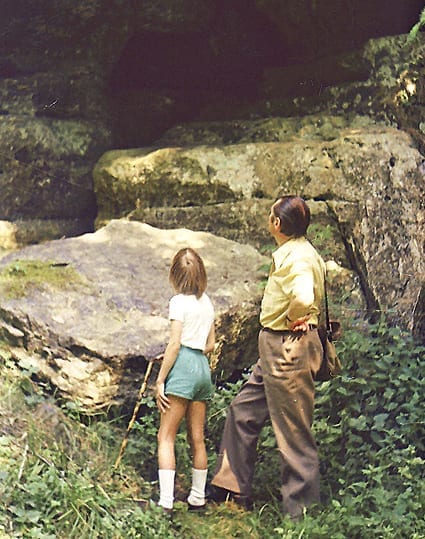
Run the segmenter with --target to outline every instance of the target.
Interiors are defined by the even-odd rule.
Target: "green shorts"
[[[177,396],[193,401],[206,401],[212,399],[213,388],[208,360],[202,351],[193,349],[182,345],[175,362],[167,377],[165,384],[165,394]]]

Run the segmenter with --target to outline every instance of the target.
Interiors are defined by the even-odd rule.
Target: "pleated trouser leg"
[[[319,464],[316,444],[311,429],[313,419],[315,390],[313,375],[318,370],[322,356],[322,348],[316,329],[305,333],[296,334],[288,332],[283,335],[262,331],[259,338],[259,349],[262,359],[264,383],[269,412],[282,462],[282,495],[284,511],[295,517],[299,516],[303,511],[304,507],[320,501],[319,476]]]
[[[257,362],[249,379],[230,405],[226,420],[221,443],[220,452],[212,484],[247,496],[251,495],[258,436],[269,415],[271,420],[281,458],[282,468],[282,488],[283,510],[295,517],[301,514],[304,507],[320,501],[319,482],[319,466],[316,445],[311,431],[314,403],[314,384],[313,375],[319,368],[322,350],[316,330],[301,334],[295,334],[288,332],[281,334],[261,331],[259,337],[259,350],[261,359]]]
[[[226,419],[217,464],[212,482],[213,485],[247,496],[251,495],[252,485],[257,449],[257,441],[262,428],[269,415],[261,368],[261,360],[257,361],[251,375],[238,394],[233,400],[229,408]]]

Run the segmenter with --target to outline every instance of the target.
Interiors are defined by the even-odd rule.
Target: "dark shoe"
[[[244,495],[233,493],[231,500],[238,505],[244,508],[245,510],[252,511],[253,507],[253,502],[251,497]]]
[[[206,492],[206,497],[210,500],[216,503],[223,503],[228,501],[232,501],[243,508],[248,510],[252,510],[253,505],[252,499],[248,496],[244,495],[210,484]]]
[[[202,505],[193,505],[188,502],[187,503],[188,507],[188,511],[195,512],[204,512],[207,504],[205,503]]]
[[[233,493],[223,488],[212,485],[208,485],[205,493],[206,499],[210,500],[217,503],[222,503],[226,501],[229,501],[230,497]]]

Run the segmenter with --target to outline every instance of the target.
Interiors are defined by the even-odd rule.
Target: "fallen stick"
[[[129,434],[133,426],[137,416],[143,397],[145,391],[147,386],[148,380],[152,370],[154,361],[160,358],[156,358],[149,362],[145,374],[144,379],[139,391],[137,400],[134,409],[121,445],[119,453],[114,465],[115,470],[117,468],[120,462],[128,442]]]

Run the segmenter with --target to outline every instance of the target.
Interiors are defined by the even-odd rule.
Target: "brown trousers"
[[[314,375],[319,368],[323,353],[317,330],[313,329],[306,333],[274,332],[263,329],[259,335],[259,359],[255,365],[251,375],[229,407],[221,443],[220,452],[212,484],[248,497],[251,495],[258,437],[266,421],[270,417],[281,458],[282,465],[281,469],[283,510],[294,517],[298,517],[306,506],[320,501],[319,486],[319,468],[316,444],[311,431],[314,403]]]

